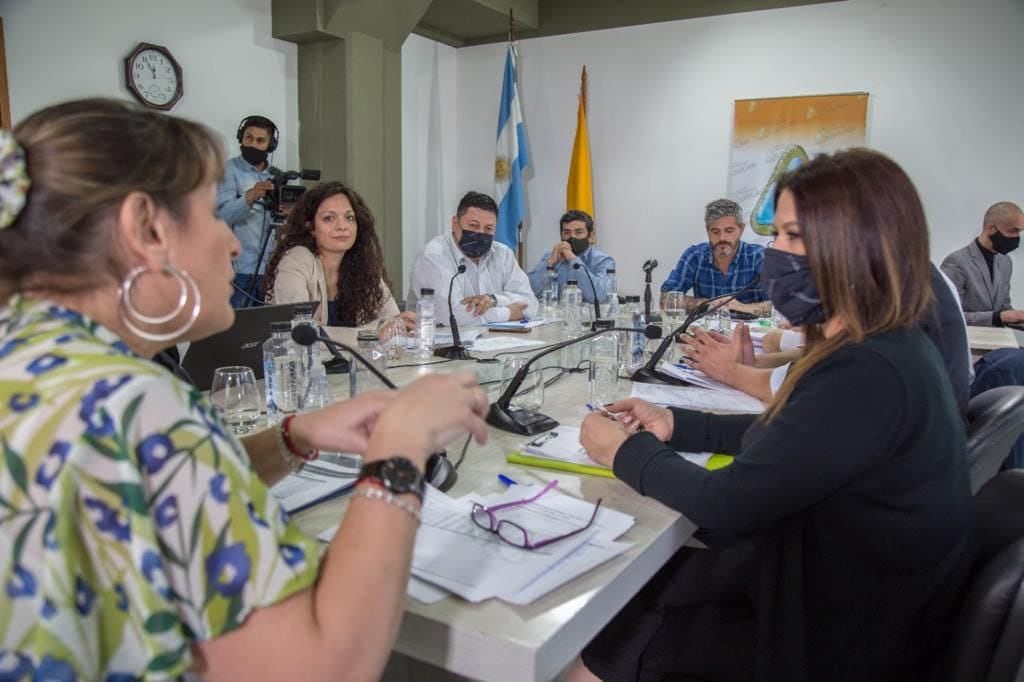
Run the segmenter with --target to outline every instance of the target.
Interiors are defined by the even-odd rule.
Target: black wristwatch
[[[357,482],[367,480],[377,483],[387,490],[396,495],[409,493],[415,495],[422,503],[425,490],[425,480],[423,475],[410,459],[400,456],[396,456],[388,459],[370,462],[363,465]]]

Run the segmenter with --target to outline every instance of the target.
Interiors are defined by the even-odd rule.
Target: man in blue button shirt
[[[661,287],[663,304],[665,293],[670,291],[693,292],[686,300],[688,310],[707,299],[725,295],[741,289],[760,273],[765,247],[741,241],[744,227],[742,209],[736,202],[726,199],[718,199],[706,205],[705,220],[708,242],[691,246],[684,251],[675,268]],[[762,286],[758,284],[729,304],[729,309],[764,317],[770,316],[770,304]]]
[[[241,242],[242,249],[235,261],[235,289],[231,299],[232,306],[238,308],[256,305],[260,295],[263,274],[274,245],[273,235],[267,233],[272,229],[270,212],[258,200],[273,188],[267,158],[277,147],[278,137],[276,125],[266,117],[250,116],[242,120],[237,131],[237,138],[240,144],[240,154],[227,162],[224,177],[218,187],[217,198],[218,214],[229,226]],[[265,241],[266,247],[261,259],[260,247]]]
[[[539,297],[545,286],[547,267],[554,267],[558,277],[559,293],[569,279],[576,279],[586,303],[593,303],[595,294],[600,302],[606,302],[608,270],[615,270],[615,261],[606,253],[594,247],[591,240],[593,233],[593,218],[585,212],[571,209],[560,218],[560,239],[549,252],[545,253],[535,267],[528,275],[534,294]],[[582,269],[586,269],[593,281],[593,286],[588,278]],[[580,269],[573,268],[577,263],[581,265]]]

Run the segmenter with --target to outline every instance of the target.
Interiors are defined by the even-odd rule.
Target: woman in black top
[[[928,236],[923,210],[911,181],[892,160],[869,150],[853,150],[815,159],[781,179],[776,193],[775,246],[767,251],[761,277],[775,307],[793,323],[808,327],[808,347],[763,415],[721,415],[657,407],[633,398],[610,405],[618,420],[593,415],[584,422],[581,439],[589,454],[634,488],[680,511],[700,527],[712,550],[680,552],[587,648],[569,680],[683,679],[821,681],[934,680],[971,559],[968,536],[970,496],[965,455],[965,433],[936,347],[915,326],[930,302]],[[724,452],[737,455],[731,467],[711,472],[677,457],[675,450]]]

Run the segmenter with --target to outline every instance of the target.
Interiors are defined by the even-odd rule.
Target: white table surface
[[[604,505],[636,517],[636,523],[621,539],[635,544],[630,550],[526,606],[516,606],[494,599],[474,605],[452,596],[430,606],[409,598],[395,648],[396,652],[469,678],[497,681],[525,682],[554,679],[577,655],[580,650],[694,533],[694,524],[658,502],[641,496],[619,480],[520,467],[505,463],[505,454],[520,447],[527,438],[490,428],[487,445],[471,444],[450,494],[457,497],[470,492],[495,493],[504,489],[496,477],[501,472],[524,484],[557,478],[561,490],[592,502],[602,497]],[[584,373],[567,375],[546,390],[543,412],[565,423],[578,424],[584,417],[589,387]],[[482,382],[500,377],[500,366],[461,361],[425,367],[392,369],[388,376],[400,386],[424,373],[465,369],[477,371]],[[347,500],[341,497],[295,515],[296,524],[312,536],[339,523]],[[545,326],[519,338],[553,339],[555,329]],[[347,395],[347,377],[331,376],[335,396]],[[380,386],[365,373],[359,374],[360,391]],[[449,446],[449,457],[457,460],[462,444],[462,440]],[[623,396],[630,394],[630,381],[623,379],[618,386]],[[492,401],[498,394],[498,384],[487,387]],[[549,356],[557,362],[559,352]]]

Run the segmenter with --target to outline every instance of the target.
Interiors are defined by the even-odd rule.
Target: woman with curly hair
[[[415,329],[415,312],[401,313],[389,289],[380,246],[374,227],[374,218],[360,195],[341,182],[327,182],[305,192],[290,213],[286,224],[279,233],[276,248],[270,260],[265,281],[265,296],[268,303],[293,303],[314,300],[321,301],[315,316],[316,322],[333,327],[375,327],[394,318],[401,319],[407,330]]]

